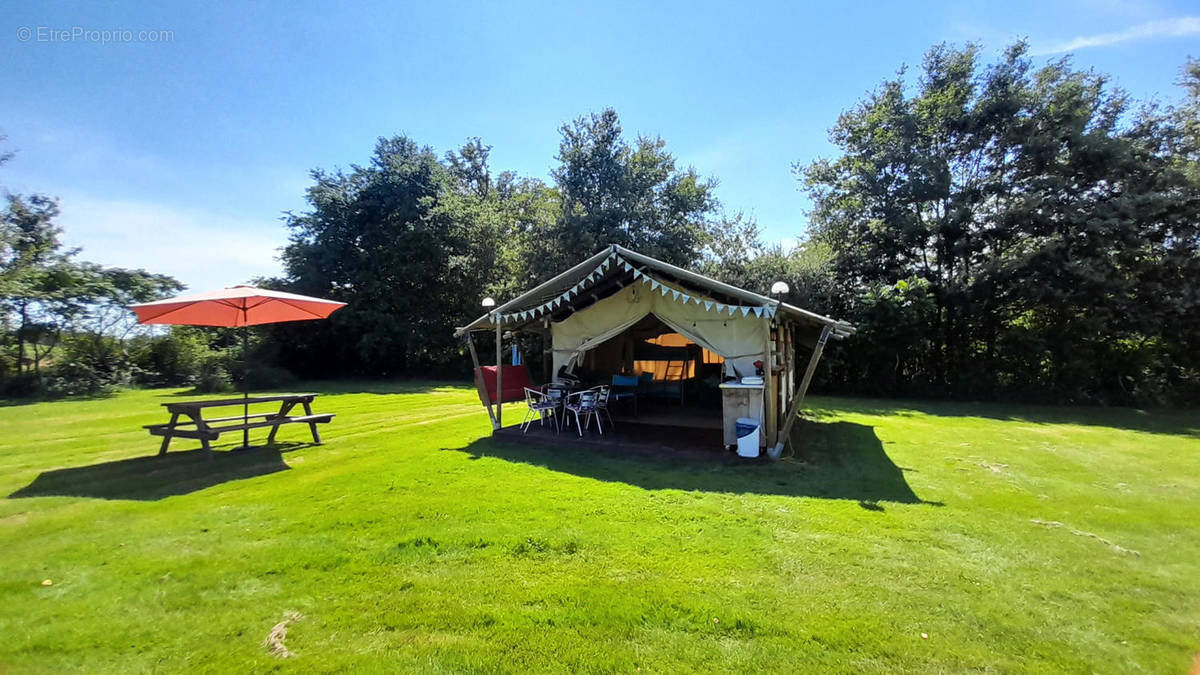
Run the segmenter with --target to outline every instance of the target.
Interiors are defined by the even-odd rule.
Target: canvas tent
[[[471,336],[474,331],[494,331],[496,336],[496,364],[500,365],[504,334],[537,333],[548,339],[554,373],[577,366],[588,352],[622,334],[652,315],[672,330],[724,359],[726,373],[731,376],[751,375],[755,360],[770,364],[764,395],[764,425],[769,445],[773,445],[795,415],[827,339],[841,339],[855,332],[848,324],[704,276],[612,244],[585,261],[512,300],[498,306],[455,332],[467,340],[478,376],[480,366]],[[502,401],[491,401],[486,387],[480,386],[480,394],[496,429],[502,426]],[[802,377],[797,379],[796,355],[800,350],[810,355]]]

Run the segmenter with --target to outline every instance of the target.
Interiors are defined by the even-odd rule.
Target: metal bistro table
[[[315,444],[322,443],[316,424],[330,422],[335,415],[331,413],[313,414],[311,405],[317,393],[296,393],[251,397],[166,403],[162,404],[172,416],[167,424],[145,425],[151,435],[162,436],[163,440],[158,454],[163,456],[167,452],[171,439],[176,437],[200,440],[203,448],[211,458],[212,454],[210,442],[215,440],[223,433],[270,427],[267,444],[273,443],[279,427],[285,424],[304,423],[309,425]],[[203,418],[203,411],[213,408],[240,406],[247,404],[267,403],[280,402],[279,411],[211,418]],[[296,416],[288,415],[296,405],[301,405],[305,414]],[[180,421],[181,416],[189,419]]]

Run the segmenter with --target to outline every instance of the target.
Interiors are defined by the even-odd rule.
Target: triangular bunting
[[[712,307],[713,309],[714,302],[710,301],[704,301],[703,305],[704,304],[706,311],[711,311]]]

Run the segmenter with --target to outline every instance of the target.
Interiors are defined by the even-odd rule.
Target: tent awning
[[[709,311],[749,312],[832,328],[832,336],[839,339],[856,332],[852,325],[731,285],[612,244],[577,265],[498,307],[455,331],[456,336],[475,330],[494,330],[498,325],[515,330],[546,320],[559,322],[576,311],[592,305],[633,283],[643,282],[665,286],[669,283],[671,293],[706,306]]]

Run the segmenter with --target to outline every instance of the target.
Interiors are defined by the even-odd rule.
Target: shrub
[[[114,373],[103,370],[83,362],[68,362],[56,368],[53,376],[45,379],[43,383],[43,393],[51,397],[80,396],[89,396],[113,393],[119,383]]]
[[[138,353],[137,363],[144,375],[144,379],[151,383],[162,384],[183,384],[195,382],[200,377],[206,375],[211,377],[212,372],[202,373],[204,360],[213,354],[204,335],[196,331],[181,329],[175,329],[166,334],[152,339],[147,346]]]
[[[213,393],[234,391],[234,387],[226,363],[226,355],[220,352],[212,352],[204,357],[200,362],[194,382],[195,391],[199,393]]]
[[[298,380],[291,372],[283,368],[269,365],[251,364],[249,371],[249,386],[251,390],[275,389],[292,385]]]
[[[8,397],[19,398],[31,397],[40,393],[42,389],[42,383],[40,377],[32,373],[24,373],[15,375],[6,378],[3,394]]]

